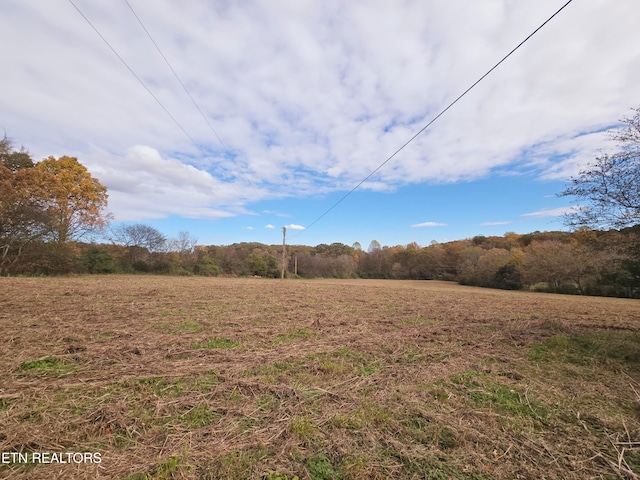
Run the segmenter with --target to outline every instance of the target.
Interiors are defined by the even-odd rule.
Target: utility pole
[[[282,227],[283,237],[282,261],[281,274],[281,279],[284,279],[286,266],[286,227]]]

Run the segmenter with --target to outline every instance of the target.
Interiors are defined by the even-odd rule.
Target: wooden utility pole
[[[286,227],[282,227],[283,237],[283,241],[282,260],[281,275],[281,279],[284,279],[285,274],[286,262]]]

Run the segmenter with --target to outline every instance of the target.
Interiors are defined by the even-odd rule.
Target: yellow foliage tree
[[[45,239],[50,232],[51,218],[49,207],[52,203],[48,191],[43,186],[48,183],[50,176],[33,168],[24,168],[14,172],[0,163],[0,275],[5,275],[11,265],[18,262],[24,249],[29,243]]]
[[[54,202],[55,219],[52,230],[53,240],[60,242],[65,242],[82,238],[87,233],[104,228],[109,217],[105,212],[108,197],[106,188],[97,179],[92,177],[86,168],[74,157],[63,156],[57,159],[51,155],[37,164],[35,168],[51,175],[55,180],[50,183],[48,187]]]

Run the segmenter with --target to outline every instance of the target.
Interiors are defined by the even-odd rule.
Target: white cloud
[[[552,209],[546,209],[520,215],[523,217],[535,217],[539,218],[550,217],[558,217],[578,211],[581,208],[573,206],[566,207],[560,207]]]
[[[480,226],[496,226],[509,224],[512,222],[506,221],[496,221],[492,222],[484,222],[480,223]]]
[[[206,171],[170,158],[163,158],[156,149],[145,146],[136,146],[126,150],[123,156],[111,154],[107,151],[95,149],[85,155],[84,162],[90,172],[109,188],[109,210],[113,212],[117,221],[140,220],[163,217],[169,215],[177,215],[189,218],[224,218],[247,212],[243,205],[245,200],[252,192],[243,185],[222,182]]]
[[[429,221],[430,222],[425,222],[411,225],[411,228],[417,228],[432,227],[436,227],[445,226],[448,224]]]
[[[119,220],[181,215],[203,218],[235,215],[254,201],[351,189],[506,53],[565,2],[513,1],[501,0],[450,2],[408,0],[400,6],[392,2],[270,2],[263,0],[240,2],[138,2],[133,6],[228,149],[227,151],[209,129],[124,3],[76,2],[87,16],[200,147],[196,147],[110,51],[73,8],[52,2],[1,2],[0,6],[0,43],[13,46],[4,53],[3,89],[18,94],[0,97],[0,125],[19,143],[24,143],[36,157],[76,154],[108,188]],[[503,172],[532,170],[545,179],[562,179],[574,173],[601,149],[610,147],[599,131],[614,124],[640,97],[640,30],[636,25],[640,12],[640,1],[581,0],[570,5],[500,67],[361,187],[375,191],[391,191],[399,186],[424,182],[453,182],[480,178],[497,169]]]
[[[290,224],[285,226],[288,230],[305,230],[305,227],[300,225],[294,224]]]
[[[264,227],[267,229],[275,229],[275,226],[271,224],[268,224]]]

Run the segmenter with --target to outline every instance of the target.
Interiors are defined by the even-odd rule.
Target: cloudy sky
[[[471,236],[563,229],[561,215],[571,200],[557,197],[568,179],[599,152],[616,148],[603,133],[640,104],[640,3],[636,0],[575,0],[518,51],[348,197],[325,213],[500,59],[556,11],[567,0],[365,0],[357,1],[223,0],[1,0],[0,5],[0,126],[16,144],[26,146],[36,160],[52,155],[75,155],[109,190],[109,208],[116,222],[145,223],[172,237],[186,229],[203,244],[227,244],[240,241],[281,242],[281,226],[288,226],[290,243],[309,244],[358,241],[366,247],[373,238],[386,245],[452,240]]]

